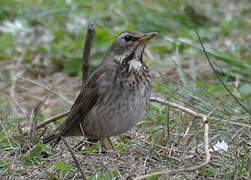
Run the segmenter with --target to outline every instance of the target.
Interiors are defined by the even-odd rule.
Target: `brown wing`
[[[60,132],[60,136],[65,136],[76,128],[79,124],[86,116],[93,106],[97,103],[99,98],[101,98],[101,96],[98,92],[98,85],[97,81],[104,73],[104,68],[101,67],[95,71],[92,75],[87,82],[86,86],[82,89],[80,93],[72,107],[67,119],[61,127]]]

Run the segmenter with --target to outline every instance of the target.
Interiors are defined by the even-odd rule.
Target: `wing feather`
[[[72,107],[68,116],[68,117],[62,125],[60,129],[60,136],[65,136],[69,134],[78,126],[80,122],[82,122],[88,113],[92,108],[92,107],[98,103],[99,99],[103,98],[101,97],[103,96],[99,94],[99,86],[98,81],[100,77],[103,77],[104,72],[105,74],[104,68],[98,68],[92,75],[87,82],[86,86],[82,89],[80,93]]]

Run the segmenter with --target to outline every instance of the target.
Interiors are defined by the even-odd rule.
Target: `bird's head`
[[[128,64],[130,68],[128,69],[134,69],[139,70],[142,66],[142,61],[143,63],[142,55],[144,51],[144,49],[148,41],[152,38],[157,34],[156,32],[146,33],[135,32],[129,31],[125,31],[118,35],[117,37],[111,46],[109,54],[110,58],[119,63],[124,65]]]

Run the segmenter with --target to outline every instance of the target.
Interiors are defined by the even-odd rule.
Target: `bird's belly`
[[[86,118],[84,119],[83,124],[84,131],[86,136],[90,138],[94,138],[98,139],[117,135],[121,134],[127,131],[133,127],[144,114],[146,109],[146,105],[149,97],[149,95],[144,88],[133,92],[127,90],[119,91],[113,90],[110,95],[103,97],[92,109],[88,114]]]

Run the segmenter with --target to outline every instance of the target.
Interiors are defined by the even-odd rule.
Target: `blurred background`
[[[82,53],[88,22],[94,22],[96,29],[91,56],[90,67],[92,72],[101,61],[116,35],[125,30],[132,30],[144,32],[156,31],[160,34],[148,44],[145,54],[145,61],[150,67],[153,78],[153,95],[177,103],[201,113],[213,115],[217,119],[210,119],[210,142],[212,147],[218,143],[224,146],[224,150],[215,152],[209,166],[197,172],[180,175],[176,178],[192,178],[199,177],[215,179],[248,179],[248,172],[251,168],[247,158],[251,147],[250,125],[251,121],[251,0],[152,0],[109,0],[97,1],[59,0],[55,1],[37,0],[1,0],[0,5],[0,142],[1,153],[4,158],[0,162],[0,172],[9,177],[10,172],[15,172],[13,177],[20,175],[18,169],[26,167],[29,172],[23,177],[29,177],[31,165],[37,165],[33,168],[47,169],[51,163],[44,165],[45,161],[39,157],[39,153],[35,155],[36,163],[32,154],[20,154],[24,159],[13,159],[12,154],[23,148],[20,144],[26,140],[16,137],[20,135],[17,131],[19,125],[25,129],[29,123],[29,117],[32,110],[47,95],[49,90],[53,91],[37,115],[39,122],[49,117],[68,110],[81,88]],[[203,141],[203,127],[200,121],[174,109],[169,109],[156,103],[150,103],[147,115],[137,126],[134,131],[145,135],[147,142],[161,145],[168,148],[175,147],[174,154],[158,154],[157,163],[159,167],[150,168],[135,172],[131,170],[126,171],[134,176],[164,169],[167,166],[181,166],[201,161],[200,157],[193,159],[185,153],[201,152]],[[77,170],[72,167],[68,167],[67,161],[62,165],[54,164],[54,168],[48,171],[59,178],[62,173],[67,177],[71,177]],[[97,165],[99,170],[89,170],[90,175],[97,173],[102,178],[104,173],[109,173],[108,177],[117,177],[116,171],[109,172],[106,168]],[[128,151],[128,144],[137,144],[136,140],[125,142],[115,138],[115,142],[121,151]],[[198,32],[215,69],[212,70],[196,36],[195,30]],[[57,127],[61,123],[57,122],[49,125],[49,129]],[[141,146],[143,152],[149,153],[147,147]],[[225,88],[220,82],[217,76],[224,82]],[[41,152],[46,151],[41,144]]]

